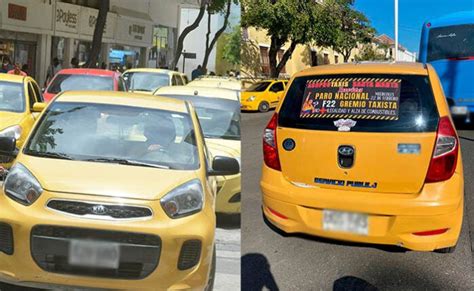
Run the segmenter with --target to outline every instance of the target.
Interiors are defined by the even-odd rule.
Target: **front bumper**
[[[211,206],[207,207],[201,212],[184,218],[173,220],[168,218],[159,208],[158,202],[123,199],[118,199],[117,203],[140,205],[152,207],[155,216],[148,220],[118,221],[78,218],[56,212],[43,207],[50,198],[73,199],[83,201],[98,201],[111,203],[110,198],[72,194],[52,193],[44,192],[34,204],[27,207],[19,204],[6,197],[1,189],[0,194],[0,203],[3,209],[0,213],[0,222],[11,226],[13,237],[13,254],[10,255],[0,251],[0,280],[17,285],[34,287],[69,286],[78,286],[91,288],[131,289],[136,290],[148,289],[159,290],[170,289],[179,290],[184,289],[201,290],[206,286],[211,266],[214,241],[215,217]],[[133,251],[133,245],[132,236],[140,237],[140,233],[159,238],[159,256],[156,267],[145,277],[129,278],[99,275],[94,277],[89,275],[69,272],[62,267],[60,263],[64,264],[64,257],[60,257],[60,253],[64,253],[64,248],[70,238],[77,238],[69,232],[62,231],[56,231],[55,236],[61,236],[62,245],[58,243],[56,248],[39,248],[33,237],[33,231],[42,225],[57,229],[72,228],[77,229],[81,234],[93,232],[103,233],[112,231],[116,233],[130,233],[130,240],[121,245],[121,259],[132,253],[134,260],[146,260],[142,252],[142,258]],[[200,255],[196,265],[182,271],[177,267],[182,247],[186,241],[196,240],[201,242]],[[39,257],[33,254],[35,249],[50,253],[44,254],[42,267],[37,262]],[[110,242],[102,234],[101,241]],[[88,238],[99,240],[92,234]],[[44,239],[48,234],[37,236]],[[123,246],[130,247],[125,253]],[[45,270],[45,266],[51,270]],[[58,264],[51,266],[47,264]]]
[[[241,174],[229,176],[219,176],[217,179],[217,185],[219,190],[217,194],[216,203],[216,212],[220,213],[231,214],[235,214],[240,213],[241,209],[241,198],[240,200],[241,192]]]
[[[416,195],[398,194],[387,194],[313,188],[302,188],[294,185],[285,180],[280,172],[275,171],[264,166],[261,184],[263,195],[263,212],[267,219],[278,228],[288,233],[304,233],[317,236],[356,242],[397,245],[413,250],[426,251],[449,247],[456,245],[461,229],[463,213],[463,195],[464,191],[462,177],[456,173],[450,180],[440,183],[426,184],[421,193]],[[364,213],[369,214],[369,232],[367,236],[338,232],[332,232],[324,230],[322,224],[322,214],[324,209],[328,209]],[[412,233],[434,230],[448,228],[447,232],[438,235],[418,236]]]
[[[253,102],[245,101],[241,100],[241,110],[246,111],[258,111],[258,105],[259,105],[257,101],[251,101]]]

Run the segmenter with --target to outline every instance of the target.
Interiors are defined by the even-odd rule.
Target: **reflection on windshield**
[[[233,111],[229,110],[223,110],[203,107],[196,104],[196,109],[197,113],[204,135],[208,138],[220,138],[225,139],[240,140],[240,112]]]
[[[84,75],[74,74],[73,75],[67,74],[59,74],[53,81],[51,85],[48,89],[48,93],[56,94],[63,91],[86,90],[97,90],[112,91],[114,88],[113,78],[105,76]]]
[[[124,78],[127,84],[129,89],[133,91],[143,91],[152,92],[159,88],[169,85],[169,75],[162,73],[138,72],[130,72],[125,74],[124,73]]]
[[[147,108],[131,107],[115,105],[79,103],[67,103],[57,102],[46,112],[38,127],[32,135],[25,150],[25,154],[41,157],[115,163],[126,165],[143,166],[155,166],[160,168],[181,169],[185,170],[197,168],[199,164],[193,127],[188,114]]]
[[[23,94],[23,89],[21,83],[0,82],[0,111],[24,112],[25,108],[25,98]]]
[[[251,92],[261,92],[265,91],[270,84],[270,82],[260,82],[255,84],[254,84],[247,89],[246,91]]]

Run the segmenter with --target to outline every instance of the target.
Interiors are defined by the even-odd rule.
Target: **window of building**
[[[311,66],[317,66],[318,64],[317,52],[315,51],[311,51]]]
[[[264,47],[260,46],[260,52],[261,58],[262,70],[263,74],[267,75],[270,73],[269,62],[269,49],[266,47]]]
[[[323,62],[325,65],[330,63],[329,59],[329,55],[326,53],[324,53],[323,58]]]
[[[339,56],[335,55],[335,64],[338,64],[339,62]]]

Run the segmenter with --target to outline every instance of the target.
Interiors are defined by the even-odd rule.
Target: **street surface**
[[[274,231],[263,221],[261,209],[261,195],[259,187],[262,158],[262,132],[274,111],[266,113],[243,113],[242,128],[242,184],[243,201],[241,226],[242,230],[242,290],[353,290],[357,287],[361,290],[474,290],[474,271],[473,267],[474,233],[474,130],[460,130],[465,180],[465,212],[463,228],[456,251],[452,254],[443,254],[407,251],[394,247],[347,243],[300,235],[293,235],[285,237]]]
[[[214,290],[219,291],[229,291],[240,290],[240,282],[241,278],[240,273],[241,241],[239,217],[232,217],[231,219],[227,219],[223,221],[218,219],[218,227],[216,231],[217,262],[216,275]]]

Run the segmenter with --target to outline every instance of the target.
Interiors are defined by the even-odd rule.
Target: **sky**
[[[474,0],[399,0],[399,21],[399,44],[405,47],[412,52],[418,52],[419,48],[419,41],[421,34],[421,27],[426,20],[436,18],[448,14],[460,11],[474,10]],[[384,33],[393,38],[394,36],[394,0],[355,0],[355,8],[366,15],[377,32],[377,35]]]

